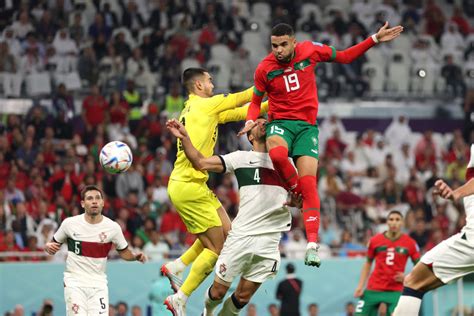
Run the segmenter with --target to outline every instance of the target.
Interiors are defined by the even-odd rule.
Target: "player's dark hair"
[[[295,271],[295,267],[292,263],[288,263],[286,266],[286,270],[288,274],[294,273]]]
[[[288,35],[289,37],[293,37],[295,34],[293,29],[289,24],[283,23],[279,23],[272,28],[271,36],[281,36]]]
[[[182,83],[188,92],[192,92],[194,87],[194,82],[196,78],[196,77],[204,75],[207,71],[206,69],[202,68],[188,68],[183,72],[182,77]]]
[[[400,211],[396,210],[393,210],[389,212],[387,218],[388,219],[392,214],[396,214],[398,215],[403,219],[404,217],[402,213]]]
[[[94,185],[88,185],[84,187],[81,192],[81,200],[84,200],[85,198],[86,193],[90,191],[96,191],[100,192],[102,198],[104,198],[104,194],[103,192],[98,186]]]

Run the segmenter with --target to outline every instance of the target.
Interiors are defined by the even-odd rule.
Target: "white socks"
[[[221,310],[218,315],[219,316],[228,316],[239,315],[239,313],[241,310],[242,309],[238,309],[234,304],[231,296],[229,296],[225,301],[223,306]]]
[[[220,300],[212,300],[209,295],[210,288],[206,290],[205,299],[205,310],[207,314],[208,315],[204,314],[204,316],[211,315],[213,315],[213,311],[215,310],[218,305],[222,303],[222,299]]]
[[[420,309],[422,300],[419,298],[412,296],[408,296],[402,295],[399,300],[397,306],[394,311],[393,316],[418,316],[419,314]]]
[[[171,273],[180,275],[186,268],[186,265],[184,264],[180,258],[166,264],[166,267]]]

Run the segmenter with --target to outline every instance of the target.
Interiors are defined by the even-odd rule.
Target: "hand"
[[[290,198],[286,203],[285,201],[284,206],[296,207],[297,208],[302,208],[303,199],[302,194],[299,193],[289,192],[290,196]]]
[[[166,126],[170,131],[173,135],[179,139],[182,139],[188,137],[188,135],[184,125],[182,123],[175,119],[171,119],[166,122]]]
[[[60,249],[61,245],[60,243],[52,242],[47,242],[44,248],[45,252],[49,254],[50,255],[54,255]]]
[[[388,22],[384,22],[386,23],[380,28],[376,34],[376,36],[379,42],[385,42],[390,41],[394,39],[400,35],[403,31],[403,27],[399,25],[392,28],[388,28]]]
[[[364,292],[363,288],[359,287],[355,290],[354,295],[354,297],[357,298],[359,298],[363,296],[363,292]]]
[[[136,260],[141,262],[142,263],[146,262],[147,260],[146,254],[145,256],[144,254],[140,252],[138,253],[137,253],[134,255]]]
[[[244,128],[240,131],[238,132],[237,136],[241,136],[245,134],[249,131],[254,127],[258,124],[257,123],[253,121],[247,121],[245,124]]]
[[[394,278],[396,282],[402,283],[404,279],[405,276],[403,272],[398,272],[395,276]]]
[[[438,195],[440,195],[442,198],[454,200],[455,199],[454,192],[443,180],[437,180],[435,183],[435,187],[433,191],[433,194]]]

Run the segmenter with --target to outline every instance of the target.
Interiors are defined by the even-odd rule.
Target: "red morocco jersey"
[[[336,52],[335,48],[316,42],[304,41],[295,45],[295,55],[289,63],[282,63],[277,60],[275,56],[271,53],[261,61],[255,72],[255,85],[256,93],[262,93],[267,92],[269,101],[269,108],[268,115],[269,121],[282,119],[285,120],[298,120],[305,121],[313,125],[316,123],[318,108],[318,103],[316,81],[314,69],[318,62],[333,61],[336,56]]]
[[[68,249],[68,253],[64,275],[64,286],[91,287],[103,288],[107,286],[106,269],[107,256],[113,245],[119,250],[127,249],[128,245],[119,224],[104,216],[101,222],[96,224],[91,224],[86,221],[84,214],[66,218],[52,238],[57,242],[62,243],[67,243]]]
[[[404,271],[409,256],[413,262],[417,262],[420,257],[419,249],[415,241],[406,234],[402,234],[398,239],[393,241],[389,239],[382,233],[376,235],[370,239],[368,249],[367,257],[371,262],[375,257],[375,267],[369,279],[367,287],[368,290],[381,291],[403,291],[403,282],[398,282],[394,280],[397,273]]]

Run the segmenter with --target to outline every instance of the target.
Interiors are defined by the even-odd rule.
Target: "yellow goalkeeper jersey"
[[[232,94],[221,94],[206,99],[190,93],[189,99],[185,103],[185,107],[181,113],[179,120],[184,124],[192,142],[195,148],[206,157],[212,156],[213,154],[218,135],[218,124],[236,121],[245,120],[248,109],[248,105],[242,106],[251,101],[253,91],[253,87],[241,92]],[[177,146],[177,157],[170,179],[178,181],[196,181],[205,182],[208,178],[208,173],[194,169],[191,163],[185,155],[180,141],[178,139]],[[265,114],[268,110],[268,102],[263,102],[261,112]]]

